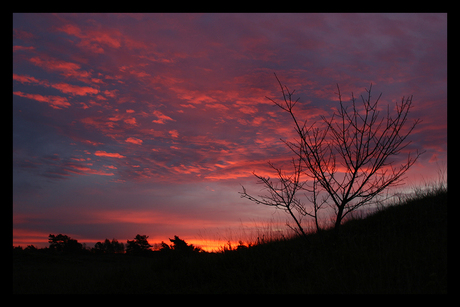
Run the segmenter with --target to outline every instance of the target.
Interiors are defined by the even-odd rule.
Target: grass
[[[363,219],[351,220],[342,225],[341,236],[338,240],[330,230],[310,235],[308,244],[301,238],[282,239],[245,248],[217,253],[197,253],[189,255],[156,253],[150,258],[121,255],[58,255],[22,252],[13,254],[13,293],[142,293],[161,294],[184,293],[303,293],[308,294],[411,293],[447,293],[447,189],[420,194],[395,205],[387,207]]]

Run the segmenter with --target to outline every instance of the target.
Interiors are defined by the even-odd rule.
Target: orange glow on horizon
[[[222,251],[225,249],[236,249],[239,244],[239,241],[212,240],[208,240],[204,239],[200,240],[194,239],[195,240],[185,241],[189,244],[193,244],[195,247],[199,247],[203,249],[204,251],[209,252],[217,252]],[[246,242],[242,242],[244,246],[248,246]]]

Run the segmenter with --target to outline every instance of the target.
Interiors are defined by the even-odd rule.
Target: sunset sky
[[[274,210],[240,198],[241,184],[254,194],[263,193],[251,171],[266,172],[269,160],[281,165],[292,156],[280,139],[293,139],[293,125],[290,118],[264,97],[281,98],[274,72],[300,99],[297,108],[299,116],[312,122],[319,120],[321,115],[330,116],[337,105],[337,83],[345,100],[364,93],[372,82],[374,97],[383,92],[381,104],[392,106],[404,96],[413,95],[413,107],[409,118],[422,120],[411,136],[411,148],[426,151],[408,173],[407,187],[436,177],[438,166],[447,163],[447,14],[13,14],[13,245],[45,247],[49,234],[66,234],[91,247],[98,241],[115,238],[122,242],[133,239],[137,234],[148,235],[150,243],[166,241],[176,235],[194,244],[221,239],[244,228],[273,219],[286,218]]]

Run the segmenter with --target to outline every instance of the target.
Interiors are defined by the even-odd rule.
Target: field
[[[301,237],[270,242],[245,248],[217,253],[195,253],[187,254],[154,252],[150,257],[130,256],[122,254],[104,255],[89,254],[75,255],[41,253],[37,251],[13,251],[13,293],[141,293],[152,294],[195,293],[243,293],[254,294],[277,293],[319,294],[402,293],[406,294],[427,293],[447,293],[447,190],[421,196],[381,210],[363,219],[352,220],[344,223],[340,237],[336,238],[331,230],[309,235],[307,242]]]

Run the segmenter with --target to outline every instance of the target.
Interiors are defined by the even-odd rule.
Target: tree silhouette
[[[66,235],[58,234],[57,236],[55,235],[50,234],[49,237],[49,241],[50,245],[48,249],[60,252],[78,252],[82,251],[82,244]]]
[[[149,251],[152,246],[147,241],[148,237],[147,235],[143,235],[137,234],[134,240],[127,240],[126,253],[129,254],[144,254]]]
[[[116,239],[112,239],[112,242],[108,239],[106,239],[103,243],[98,241],[95,245],[94,250],[95,252],[104,253],[123,253],[124,251],[124,245],[123,243],[119,243]]]
[[[318,211],[325,203],[333,208],[336,216],[334,226],[337,236],[344,217],[351,212],[370,203],[372,199],[389,187],[401,184],[404,179],[403,175],[416,161],[422,152],[408,153],[406,159],[395,158],[404,151],[411,142],[406,140],[421,119],[408,123],[408,115],[412,105],[412,97],[402,98],[401,103],[397,103],[393,111],[389,106],[382,110],[378,104],[382,94],[372,103],[371,98],[372,84],[367,93],[367,97],[361,96],[362,103],[358,103],[352,93],[350,104],[343,102],[339,86],[337,84],[339,106],[330,118],[322,117],[322,125],[315,122],[307,126],[307,120],[300,121],[293,110],[299,99],[293,100],[293,92],[283,85],[275,74],[283,97],[282,103],[266,97],[282,110],[289,114],[294,124],[296,135],[296,141],[283,141],[294,154],[293,164],[294,168],[293,174],[287,174],[270,163],[271,167],[277,171],[279,184],[269,178],[254,174],[266,187],[270,195],[256,197],[249,195],[244,187],[241,195],[254,202],[283,209],[289,212],[294,219],[299,231],[304,235],[300,219],[296,217],[295,212],[301,217],[309,215],[317,218]],[[301,201],[299,191],[305,191],[311,195],[307,198],[313,203],[313,210],[307,210],[306,203]],[[313,181],[308,184],[307,179]]]
[[[202,251],[202,249],[191,244],[186,243],[185,240],[180,239],[179,237],[175,235],[173,239],[169,239],[173,244],[169,245],[162,241],[160,251],[166,252],[169,251],[174,251],[180,253],[187,254],[193,252],[198,252]]]

